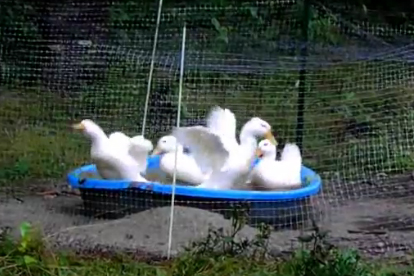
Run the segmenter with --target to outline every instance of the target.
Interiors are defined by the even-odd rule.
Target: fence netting
[[[320,2],[312,3],[309,13],[308,40],[303,40],[304,5],[299,0],[218,3],[165,4],[162,9],[145,132],[145,136],[155,144],[160,137],[169,133],[176,124],[182,33],[184,22],[187,28],[184,83],[180,124],[184,126],[203,124],[210,108],[217,105],[231,109],[237,117],[238,128],[252,116],[258,116],[269,122],[275,130],[281,147],[286,143],[296,141],[299,89],[304,88],[303,163],[319,174],[323,181],[323,189],[317,196],[277,209],[271,204],[259,210],[250,210],[250,220],[242,234],[249,238],[255,234],[254,227],[264,222],[273,225],[272,244],[275,248],[292,248],[298,234],[306,228],[310,219],[315,219],[331,230],[330,237],[341,246],[357,248],[372,256],[402,256],[411,250],[410,240],[414,242],[412,180],[414,124],[413,61],[412,27],[404,21],[389,20],[392,24],[379,18],[400,18],[391,14],[381,17],[374,12],[360,7]],[[61,246],[108,246],[157,254],[166,252],[167,246],[170,196],[114,193],[107,190],[83,191],[83,199],[66,188],[66,173],[89,162],[89,141],[69,128],[71,124],[86,118],[93,119],[108,132],[120,130],[129,135],[141,134],[157,17],[158,3],[142,3],[138,1],[15,1],[7,0],[0,4],[0,186],[0,227],[15,227],[24,220],[36,223]],[[172,246],[176,252],[189,241],[204,236],[209,227],[231,228],[228,218],[234,205],[246,202],[206,201],[177,197]],[[301,69],[305,69],[304,87],[299,82]],[[303,46],[307,49],[306,64],[300,54]],[[85,214],[85,208],[94,213]],[[54,193],[41,193],[53,189]]]

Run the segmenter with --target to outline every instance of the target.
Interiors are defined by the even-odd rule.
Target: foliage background
[[[182,26],[186,22],[188,30],[183,117],[183,125],[199,123],[210,106],[217,104],[229,107],[236,113],[239,124],[254,114],[268,120],[275,128],[282,143],[295,140],[299,70],[300,64],[299,50],[304,45],[308,46],[309,56],[307,61],[304,146],[303,151],[305,163],[321,173],[326,180],[339,178],[346,181],[358,180],[380,174],[403,173],[414,165],[413,146],[413,102],[411,57],[413,25],[408,2],[395,2],[391,8],[389,2],[357,1],[312,2],[308,31],[309,39],[307,43],[302,42],[303,3],[299,1],[213,1],[166,1],[162,14],[146,135],[154,140],[170,130],[175,123],[177,108],[178,77]],[[94,119],[109,131],[120,129],[130,134],[139,133],[141,128],[154,32],[156,24],[157,3],[132,1],[95,2],[91,1],[7,1],[0,3],[0,133],[0,181],[5,185],[12,180],[59,179],[70,169],[88,162],[88,148],[83,138],[67,130],[72,122],[88,117]]]

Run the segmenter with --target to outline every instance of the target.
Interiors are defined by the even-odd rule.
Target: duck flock
[[[300,174],[302,162],[301,152],[296,144],[286,144],[281,154],[280,160],[276,159],[277,142],[272,133],[272,129],[269,123],[258,117],[254,117],[247,121],[241,129],[238,142],[236,135],[236,119],[234,113],[227,109],[219,107],[213,107],[207,117],[207,126],[176,127],[171,134],[160,138],[154,148],[152,142],[140,135],[130,137],[121,132],[114,132],[108,136],[100,126],[88,118],[73,126],[74,129],[82,132],[91,142],[90,154],[100,176],[104,179],[127,180],[137,182],[157,182],[165,184],[172,183],[174,172],[178,183],[183,183],[200,188],[222,190],[234,189],[267,190],[289,190],[301,187],[301,178]],[[160,159],[159,168],[147,168],[147,157],[159,155]],[[189,153],[184,152],[184,147],[188,149]],[[258,158],[257,164],[253,165]]]

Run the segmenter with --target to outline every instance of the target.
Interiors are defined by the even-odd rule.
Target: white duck
[[[251,172],[251,185],[253,189],[260,190],[288,190],[301,187],[301,177],[300,173],[301,169],[302,161],[300,150],[296,144],[286,144],[282,152],[280,161],[276,159],[276,146],[272,144],[269,140],[263,140],[258,144],[257,154],[261,159]]]
[[[170,182],[173,177],[175,166],[175,160],[176,145],[177,147],[177,158],[176,175],[176,179],[180,181],[195,185],[201,184],[209,175],[202,172],[202,171],[195,161],[192,156],[184,153],[184,149],[181,144],[177,144],[177,140],[174,136],[168,135],[160,138],[158,142],[156,147],[152,153],[153,155],[162,154],[160,158],[160,168],[161,172],[166,175],[159,174],[163,182]]]
[[[211,172],[210,176],[197,187],[212,189],[230,189],[235,188],[237,183],[245,183],[250,170],[251,164],[255,157],[255,151],[257,147],[257,142],[256,137],[265,137],[276,143],[271,131],[271,126],[265,121],[257,117],[250,119],[243,127],[240,134],[240,145],[236,139],[236,119],[234,114],[230,110],[216,107],[211,110],[207,120],[207,127],[200,126],[176,128],[172,133],[180,143],[186,145],[190,150],[195,160],[202,170]]]
[[[147,163],[148,153],[153,150],[153,145],[151,141],[146,139],[142,135],[138,135],[133,137],[132,138],[128,136],[121,132],[114,132],[109,135],[109,140],[115,144],[117,149],[127,153],[132,156],[139,165],[139,173],[145,173],[147,167]]]
[[[118,134],[109,139],[101,127],[96,124],[91,120],[85,119],[79,123],[72,125],[74,129],[82,131],[84,135],[90,139],[92,143],[90,152],[91,158],[95,164],[100,175],[105,179],[121,179],[138,182],[149,182],[140,175],[140,166],[136,160],[129,154],[129,145],[123,137]],[[122,140],[124,144],[120,143]]]

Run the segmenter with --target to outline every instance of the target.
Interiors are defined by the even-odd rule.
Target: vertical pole
[[[146,95],[143,118],[141,134],[143,137],[145,133],[146,123],[148,112],[149,106],[148,108],[151,91],[152,82],[153,78],[154,64],[157,46],[158,40],[158,36],[160,23],[162,11],[163,0],[159,0],[156,25],[155,31],[154,38],[152,53],[151,58],[150,69],[148,79]]]
[[[185,59],[186,35],[186,23],[184,22],[182,38],[181,51],[180,68],[179,91],[178,100],[177,121],[176,127],[178,128],[180,127],[181,113],[182,100],[183,84],[184,73]],[[175,150],[175,160],[173,176],[172,190],[171,199],[171,205],[170,220],[169,229],[168,242],[167,259],[171,259],[171,253],[173,233],[172,234],[173,228],[174,215],[175,199],[176,179],[177,165],[177,161],[178,145],[176,141]]]
[[[308,33],[310,17],[311,0],[303,0],[303,13],[301,25],[301,30],[300,53],[300,60],[299,83],[298,89],[297,110],[296,138],[296,142],[299,148],[303,151],[303,143],[304,121],[304,108],[305,104],[306,84],[307,65],[308,47]]]

